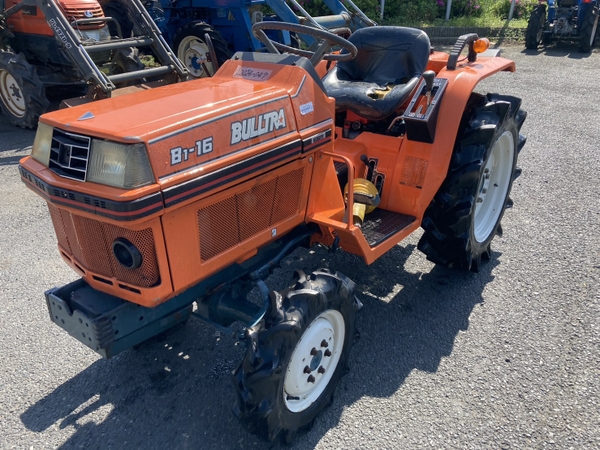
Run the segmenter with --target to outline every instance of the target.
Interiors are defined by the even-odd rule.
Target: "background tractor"
[[[549,0],[547,5],[542,2],[532,11],[527,27],[525,44],[527,49],[536,50],[540,44],[547,45],[553,41],[560,40],[567,40],[578,41],[578,50],[585,53],[589,53],[595,44],[598,32],[599,9],[597,0]]]
[[[273,268],[294,249],[318,245],[355,254],[370,265],[422,226],[424,231],[417,247],[435,264],[477,272],[492,256],[491,241],[503,232],[500,223],[506,208],[513,205],[508,195],[520,171],[516,161],[526,139],[519,133],[526,117],[518,97],[474,92],[478,82],[500,71],[515,71],[514,62],[486,52],[490,42],[471,34],[460,37],[450,53],[432,52],[427,34],[407,27],[362,27],[346,39],[327,30],[291,23],[260,21],[252,29],[269,52],[237,52],[212,76],[48,113],[41,117],[31,155],[20,160],[21,181],[47,201],[62,259],[82,277],[78,281],[45,292],[51,320],[81,342],[107,359],[194,316],[245,342],[246,355],[232,374],[237,399],[233,412],[250,432],[290,442],[298,430],[308,427],[332,399],[336,386],[346,369],[351,347],[358,336],[356,321],[361,304],[353,281],[335,270],[296,271],[287,289],[271,290],[265,282]],[[271,41],[266,32],[311,35],[318,44],[310,51]],[[236,322],[244,327],[241,337],[231,325]]]
[[[350,9],[346,8],[341,0],[325,0],[324,4],[332,14],[325,16],[313,17],[295,0],[228,0],[217,2],[206,0],[161,0],[145,2],[146,8],[155,20],[168,43],[193,77],[209,76],[214,73],[213,64],[209,56],[209,48],[206,35],[211,39],[218,65],[226,60],[236,51],[256,51],[264,48],[263,44],[254,36],[251,30],[252,24],[264,20],[278,20],[309,25],[318,28],[334,29],[345,28],[351,31],[375,24],[351,1],[346,1]],[[270,31],[268,36],[285,44],[299,46],[299,38],[307,45],[315,44],[314,39],[307,35],[298,36],[285,31],[277,33]],[[123,21],[128,22],[119,5],[120,0],[112,0],[104,6],[106,14],[115,17],[123,17]],[[264,16],[263,10],[270,10],[271,14]]]
[[[153,77],[169,77],[173,80],[186,78],[187,74],[180,62],[173,56],[153,21],[138,0],[129,0],[130,15],[137,33],[125,40],[118,31],[111,35],[107,24],[116,25],[113,20],[105,16],[99,3],[95,0],[0,0],[0,107],[14,125],[26,128],[35,128],[40,115],[50,109],[55,109],[62,99],[85,94],[94,99],[111,96],[117,88],[135,82],[139,83]],[[137,56],[137,50],[140,46],[151,48],[159,62],[158,66],[147,70]]]

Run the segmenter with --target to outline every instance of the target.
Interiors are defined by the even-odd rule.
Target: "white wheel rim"
[[[24,117],[26,110],[25,100],[23,96],[22,90],[13,76],[7,70],[0,70],[0,94],[3,102],[10,112],[17,117]]]
[[[183,38],[178,48],[177,55],[193,77],[198,78],[209,76],[205,71],[204,66],[211,72],[213,69],[212,63],[208,61],[207,56],[209,52],[208,46],[201,40],[194,36],[188,36]]]
[[[487,240],[495,228],[499,217],[504,209],[509,185],[511,180],[514,155],[514,141],[513,134],[509,131],[505,131],[495,142],[480,179],[474,217],[474,235],[476,240],[481,243]]]
[[[287,369],[284,380],[283,398],[286,406],[291,412],[297,413],[305,410],[311,406],[326,389],[338,365],[343,350],[345,335],[345,325],[343,315],[337,310],[328,310],[319,315],[308,327],[303,334],[293,351]]]

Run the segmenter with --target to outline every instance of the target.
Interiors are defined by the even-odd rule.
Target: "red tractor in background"
[[[137,32],[135,37],[123,37],[119,31],[112,37],[107,24],[117,22],[104,16],[102,8],[97,0],[0,0],[0,107],[14,125],[26,128],[35,128],[40,115],[50,109],[56,109],[60,101],[70,97],[86,95],[93,99],[111,96],[117,88],[155,76],[169,76],[173,79],[185,79],[188,73],[174,56],[162,38],[156,26],[139,0],[128,1]],[[137,56],[138,46],[148,46],[161,64],[161,68],[146,69]]]

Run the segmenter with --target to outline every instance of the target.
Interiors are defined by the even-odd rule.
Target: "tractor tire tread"
[[[277,307],[269,311],[262,322],[246,331],[247,352],[241,364],[231,375],[237,394],[237,401],[233,409],[235,415],[249,432],[260,435],[270,441],[282,440],[288,444],[298,431],[309,429],[320,412],[332,403],[336,385],[347,370],[348,356],[357,334],[355,321],[358,306],[354,296],[355,284],[340,273],[323,269],[306,276],[298,276],[294,285],[278,294]],[[288,364],[296,344],[309,324],[321,313],[334,308],[344,316],[345,332],[343,348],[333,376],[319,397],[304,410],[294,413],[288,410],[283,401],[283,385]]]
[[[543,42],[543,35],[541,40],[538,35],[540,31],[544,29],[546,18],[546,5],[538,5],[532,10],[525,33],[525,47],[530,50],[536,50],[541,42]]]
[[[37,73],[36,68],[27,61],[23,53],[14,54],[16,53],[6,50],[0,50],[0,70],[5,70],[12,75],[21,88],[25,102],[26,108],[23,116],[18,116],[12,113],[0,98],[0,109],[9,119],[13,125],[26,129],[35,129],[39,120],[39,116],[46,112],[50,104],[45,94],[45,88]]]
[[[515,97],[493,94],[486,95],[472,94],[465,113],[462,120],[447,176],[427,210],[422,222],[423,234],[417,247],[434,263],[450,267],[467,269],[475,272],[479,271],[482,260],[488,260],[491,254],[490,243],[494,236],[501,233],[500,221],[505,208],[512,206],[512,201],[509,196],[512,183],[522,172],[516,165],[517,154],[525,142],[525,138],[518,133],[526,117],[526,113],[520,109],[521,101]],[[506,195],[504,207],[499,216],[495,227],[485,240],[479,244],[473,237],[473,211],[476,200],[477,188],[485,162],[491,150],[491,145],[503,130],[513,130],[516,150],[513,163],[512,174]]]
[[[598,6],[591,8],[583,20],[579,35],[580,37],[578,49],[579,53],[590,53],[592,49],[595,45],[598,32],[599,10]],[[595,36],[591,36],[593,32]]]

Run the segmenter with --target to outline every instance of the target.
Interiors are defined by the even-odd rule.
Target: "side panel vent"
[[[199,235],[201,260],[206,261],[270,228],[279,222],[289,218],[298,213],[300,207],[302,183],[304,174],[304,168],[299,168],[275,178],[200,209],[197,214]]]

